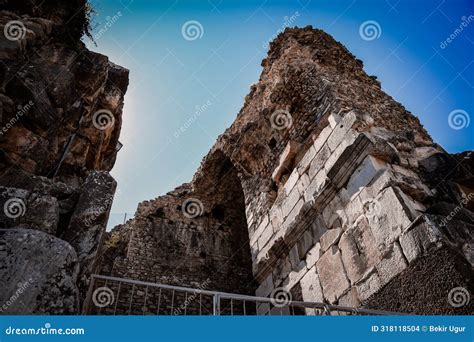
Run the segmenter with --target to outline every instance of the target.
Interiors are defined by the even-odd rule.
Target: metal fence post
[[[215,316],[219,316],[220,314],[220,295],[218,294],[214,294],[213,299],[213,315]]]
[[[94,274],[92,274],[89,286],[83,306],[82,314],[85,315],[89,315],[91,310],[90,309],[90,305],[92,294],[92,292],[94,288],[95,283],[95,279],[96,279]]]

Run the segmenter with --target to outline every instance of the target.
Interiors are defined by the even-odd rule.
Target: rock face
[[[474,295],[473,271],[474,239],[472,204],[474,184],[471,154],[450,155],[432,140],[416,117],[382,91],[378,80],[364,73],[362,62],[326,33],[308,27],[303,29],[288,29],[272,43],[258,83],[252,87],[234,123],[220,136],[190,183],[154,200],[139,204],[135,218],[114,229],[108,236],[101,260],[101,274],[172,284],[194,286],[209,280],[211,289],[268,296],[276,289],[282,288],[292,294],[293,299],[314,300],[343,305],[417,313],[474,313],[472,301],[457,307],[449,304],[452,288],[462,287]],[[436,290],[429,284],[429,279],[436,279]],[[258,312],[268,312],[270,308],[258,308]]]
[[[5,312],[26,313],[79,313],[81,298],[85,295],[90,273],[94,271],[96,258],[102,244],[106,225],[115,190],[116,183],[108,173],[114,164],[119,144],[123,98],[128,85],[128,70],[111,63],[107,57],[87,50],[80,38],[87,32],[89,7],[86,0],[59,1],[0,0],[0,132],[0,229],[10,229],[17,234],[30,236],[37,244],[36,253],[25,253],[19,244],[10,244],[8,259],[1,258],[0,267],[12,282],[21,281],[24,270],[10,269],[15,263],[4,264],[13,260],[25,263],[51,259],[51,270],[45,270],[45,275],[58,271],[64,266],[69,273],[63,277],[68,288],[45,287],[46,275],[34,280],[35,295],[44,299],[56,297],[59,304],[26,300],[23,294],[19,299],[32,305],[16,306]],[[15,289],[13,282],[3,294],[7,299]],[[14,239],[4,232],[3,238]],[[70,250],[68,255],[63,255],[66,249]]]
[[[2,290],[0,296],[0,301],[3,305],[0,310],[4,314],[76,314],[79,309],[79,292],[76,284],[79,268],[77,256],[70,244],[49,234],[32,229],[1,229],[0,234],[0,254],[2,261],[0,268],[0,274],[2,281]]]

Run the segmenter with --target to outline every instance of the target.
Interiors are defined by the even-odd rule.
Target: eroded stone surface
[[[56,276],[51,273],[55,268],[59,271],[68,264],[70,274],[57,276],[58,287],[51,285],[51,293],[41,287],[31,292],[39,296],[37,302],[30,300],[25,308],[44,313],[79,313],[80,303],[85,296],[86,286],[80,287],[80,299],[77,298],[76,269],[76,262],[62,261],[73,257],[64,254],[53,255],[56,249],[72,245],[80,260],[81,274],[89,274],[102,242],[115,185],[106,191],[99,183],[91,184],[85,180],[99,170],[106,178],[115,161],[122,120],[123,99],[128,86],[128,70],[114,64],[105,56],[88,50],[80,38],[87,29],[87,11],[86,0],[60,2],[48,0],[37,3],[27,0],[4,0],[0,12],[0,57],[1,61],[0,84],[0,187],[0,228],[8,228],[15,232],[20,228],[30,229],[30,237],[36,241],[37,256],[29,255],[32,266],[38,261],[51,264],[41,277]],[[15,41],[8,40],[3,28],[11,21],[19,21],[25,27],[25,36]],[[22,261],[24,251],[19,247],[10,251],[12,260]],[[18,204],[10,212],[3,208],[14,201]],[[40,231],[50,234],[53,242],[41,236]],[[106,112],[107,118],[99,118],[98,111]],[[0,267],[14,267],[1,260]],[[103,197],[105,193],[110,196],[108,205]],[[70,241],[54,240],[53,236]]]
[[[329,302],[333,303],[349,288],[350,284],[348,280],[342,263],[340,251],[335,246],[324,253],[316,264],[321,283],[323,290],[324,296]]]
[[[66,242],[43,232],[31,229],[0,229],[0,257],[2,261],[0,267],[0,276],[2,284],[2,291],[0,291],[0,310],[2,314],[76,314],[79,309],[79,293],[76,283],[79,269],[77,255],[73,248]]]

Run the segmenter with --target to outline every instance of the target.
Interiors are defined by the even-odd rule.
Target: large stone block
[[[326,146],[328,145],[323,145],[323,146],[317,154],[310,164],[308,172],[308,174],[311,180],[312,180],[317,173],[324,168],[325,165],[327,161],[330,157],[331,150]]]
[[[301,261],[296,268],[295,268],[289,273],[288,277],[284,280],[282,285],[285,289],[289,291],[290,290],[297,284],[306,273],[308,271],[306,265],[305,261]]]
[[[0,223],[3,228],[11,227],[35,229],[54,235],[56,234],[59,220],[59,205],[58,201],[55,197],[21,189],[5,187],[0,187]]]
[[[330,229],[320,238],[321,251],[324,252],[332,246],[332,245],[337,244],[342,233],[342,228],[332,228],[334,229]]]
[[[269,222],[266,227],[262,233],[258,240],[258,244],[259,248],[261,248],[265,246],[274,234],[272,225]]]
[[[319,279],[319,277],[316,270],[316,266],[314,266],[308,270],[308,271],[303,277],[300,282],[302,291],[302,295],[303,301],[312,302],[323,302],[324,300],[322,290]]]
[[[66,242],[43,232],[31,229],[0,229],[0,257],[2,265],[0,269],[0,277],[2,284],[2,290],[0,294],[1,312],[7,314],[79,314],[79,309],[78,289],[76,283],[78,272],[78,260],[74,249]]]
[[[345,115],[342,119],[334,128],[332,132],[327,141],[328,146],[333,152],[336,148],[350,133],[352,125],[356,122],[356,114],[353,110]]]
[[[105,234],[106,227],[116,188],[116,182],[107,171],[92,171],[88,176],[84,182],[80,196],[74,211],[71,217],[69,225],[63,238],[72,245],[77,253],[80,266],[80,272],[78,284],[82,297],[87,292],[90,274],[95,272],[97,265],[98,258]]]
[[[59,204],[57,198],[50,196],[36,196],[34,193],[30,198],[28,204],[28,213],[26,216],[27,220],[24,224],[23,222],[18,226],[35,228],[52,235],[56,235],[59,221]]]
[[[382,286],[381,283],[380,279],[377,273],[375,271],[370,273],[357,284],[357,289],[359,296],[360,300],[363,301],[367,299],[375,293],[380,290]]]
[[[367,156],[362,163],[354,172],[350,178],[346,187],[349,197],[351,197],[356,193],[360,191],[368,185],[376,175],[383,172],[387,168],[386,164],[382,161],[375,158],[371,156]]]
[[[308,185],[304,192],[304,198],[306,202],[313,200],[316,195],[317,197],[317,195],[322,188],[325,183],[327,178],[325,169],[321,169],[316,175],[313,179]]]
[[[326,142],[333,130],[331,126],[329,125],[327,125],[319,134],[314,140],[313,146],[317,154],[320,150]]]
[[[92,171],[87,178],[83,185],[81,194],[72,216],[64,239],[69,242],[75,249],[81,262],[86,259],[94,259],[99,248],[107,223],[116,187],[116,181],[112,178],[108,172],[100,171]]]
[[[347,205],[345,208],[344,212],[346,215],[342,217],[342,226],[346,229],[354,224],[357,220],[359,218],[364,215],[364,212],[363,205],[359,197],[360,196],[355,196]]]
[[[316,155],[316,151],[314,147],[315,146],[310,146],[306,152],[305,153],[303,157],[297,165],[296,168],[299,175],[301,175],[305,174],[308,170],[310,164]]]
[[[316,243],[308,252],[306,256],[306,261],[307,267],[311,268],[319,259],[320,258],[321,250],[320,243]]]
[[[351,130],[352,134],[348,135],[331,154],[330,158],[326,162],[324,166],[328,177],[336,188],[341,187],[347,182],[363,159],[368,155],[373,148],[373,144],[366,134],[356,132]]]
[[[253,245],[260,237],[269,224],[269,219],[268,215],[263,215],[262,219],[259,225],[250,238],[250,244]],[[276,215],[277,215],[276,211],[275,214]],[[277,209],[274,210],[277,211]]]
[[[349,280],[347,278],[341,258],[341,254],[339,250],[335,245],[321,256],[316,265],[323,291],[324,296],[330,303],[334,303],[350,286]]]
[[[330,228],[338,226],[340,227],[340,222],[347,221],[345,211],[345,207],[340,197],[339,196],[335,196],[328,205],[327,204],[322,213],[322,217],[326,226],[326,227]]]
[[[300,176],[296,168],[294,168],[288,179],[285,183],[283,189],[287,195],[291,192],[297,183]]]
[[[356,282],[378,262],[381,258],[375,239],[373,236],[369,226],[367,220],[364,218],[359,220],[356,224],[342,235],[339,244],[343,262],[348,277],[352,284]]]
[[[338,302],[338,305],[356,308],[360,306],[361,302],[360,301],[359,295],[356,287],[352,287],[349,291],[342,296],[341,297]]]
[[[261,316],[268,315],[269,315],[271,311],[269,303],[259,303],[257,306],[257,315]]]
[[[374,204],[366,214],[371,229],[376,241],[379,245],[390,246],[400,235],[403,230],[411,224],[410,214],[403,205],[391,186],[383,191],[380,195],[375,198],[373,202]],[[381,246],[382,250],[385,247]],[[368,208],[365,204],[366,210]]]
[[[286,231],[289,227],[295,220],[300,213],[300,212],[302,208],[305,203],[303,199],[301,197],[299,200],[291,211],[286,218],[283,225],[283,230],[285,230]]]
[[[306,173],[302,175],[301,176],[297,183],[298,191],[299,189],[300,194],[304,194],[310,183],[310,181],[309,177]]]
[[[370,200],[374,199],[378,195],[390,185],[394,184],[397,178],[394,174],[390,169],[386,169],[381,171],[376,174],[370,183],[361,190],[360,194],[360,198],[363,203]]]
[[[283,217],[287,217],[291,210],[294,208],[301,196],[297,188],[295,187],[289,195],[285,199],[282,204],[282,211]]]
[[[283,221],[283,215],[279,206],[273,206],[270,211],[269,215],[271,224],[273,228],[274,232],[278,232],[280,229],[282,225]]]
[[[303,277],[300,282],[302,294],[303,301],[308,302],[314,302],[323,303],[324,299],[322,289],[320,284],[319,277],[316,271],[316,266],[314,266],[308,270],[308,271]],[[306,314],[314,314],[314,309],[312,308],[305,308]]]
[[[331,128],[332,129],[334,130],[338,124],[342,119],[342,118],[339,114],[333,113],[328,116],[328,121]]]
[[[443,236],[439,229],[435,224],[435,223],[429,220],[423,220],[416,225],[403,232],[403,233],[400,237],[399,241],[404,254],[408,261],[410,263],[422,256],[431,246],[435,245],[438,241],[442,240]]]
[[[376,268],[378,272],[379,278],[382,286],[388,283],[392,279],[404,270],[408,266],[399,244],[396,241],[391,247],[391,248],[383,257],[381,261],[377,264]]]

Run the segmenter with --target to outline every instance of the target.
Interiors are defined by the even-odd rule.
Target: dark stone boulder
[[[70,244],[51,235],[33,229],[0,229],[0,275],[2,290],[0,294],[0,313],[5,314],[79,314],[79,293],[76,284],[78,273],[78,267],[77,256]]]

